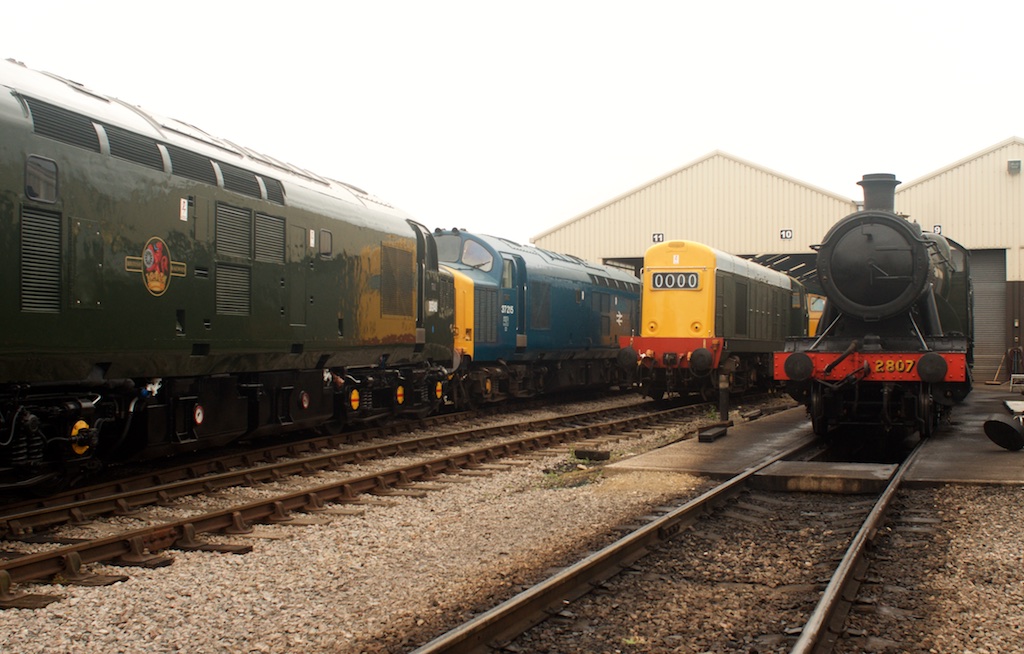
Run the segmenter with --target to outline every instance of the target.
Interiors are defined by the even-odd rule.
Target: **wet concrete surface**
[[[949,483],[1024,485],[1024,450],[1011,451],[999,446],[986,436],[983,423],[992,416],[1013,416],[1005,403],[1024,401],[1021,392],[1011,392],[1009,383],[989,385],[978,384],[965,401],[954,409],[950,423],[941,425],[935,434],[927,440],[917,460],[907,474],[906,483],[913,486],[926,486]],[[737,474],[783,449],[814,439],[805,410],[802,406],[750,421],[742,421],[729,428],[725,435],[710,442],[700,442],[696,437],[605,466],[608,473],[639,471],[677,472],[721,478]],[[855,477],[859,474],[857,467],[850,467],[849,474]]]

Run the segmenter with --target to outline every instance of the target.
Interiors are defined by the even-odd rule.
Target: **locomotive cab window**
[[[333,253],[333,235],[331,231],[321,229],[320,234],[319,253],[321,257],[330,257]]]
[[[459,259],[459,249],[461,244],[461,240],[457,235],[435,234],[434,241],[437,248],[437,256],[440,261],[451,262],[457,262]]]
[[[25,176],[25,192],[28,198],[39,202],[54,203],[57,199],[58,184],[57,177],[57,165],[54,161],[35,156],[29,156],[26,161]]]
[[[503,263],[501,283],[501,288],[512,288],[514,283],[513,265],[514,265],[512,261],[508,259],[503,259]]]
[[[478,242],[473,240],[466,240],[463,247],[462,256],[462,263],[488,273],[492,269],[493,263],[493,258],[489,251],[482,245]]]

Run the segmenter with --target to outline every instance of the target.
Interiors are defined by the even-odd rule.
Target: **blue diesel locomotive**
[[[452,230],[433,232],[441,265],[454,275],[455,299],[455,344],[458,387],[462,398],[472,402],[490,402],[512,397],[527,397],[558,388],[619,385],[627,381],[633,364],[623,368],[619,362],[619,337],[631,334],[637,323],[640,285],[633,275],[613,267],[592,264],[573,256],[565,255],[499,238]]]

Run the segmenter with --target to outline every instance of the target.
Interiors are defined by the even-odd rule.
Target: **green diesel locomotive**
[[[439,271],[435,245],[427,228],[357,187],[321,177],[76,84],[5,60],[0,65],[0,222],[0,273],[7,281],[0,289],[3,323],[0,350],[0,486],[32,486],[64,480],[97,467],[102,459],[161,455],[225,443],[242,436],[392,415],[430,413],[440,404],[452,356],[453,282],[450,273]]]

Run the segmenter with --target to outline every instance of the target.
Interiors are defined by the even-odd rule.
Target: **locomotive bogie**
[[[53,387],[42,393],[28,395],[21,389],[6,389],[0,398],[0,463],[0,477],[8,481],[8,485],[31,487],[58,478],[64,479],[92,469],[95,451],[100,442],[100,426],[109,419],[109,406],[104,405],[97,394]]]
[[[857,402],[850,402],[844,391],[831,389],[824,386],[810,400],[809,412],[812,417],[812,427],[816,435],[826,436],[839,427],[850,428],[881,428],[883,434],[894,434],[901,437],[915,431],[926,436],[932,433],[940,420],[948,415],[948,405],[934,403],[934,389],[918,384],[885,383],[867,384],[859,388]]]

